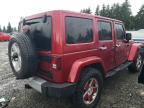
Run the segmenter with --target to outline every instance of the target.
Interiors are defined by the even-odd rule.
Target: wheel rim
[[[141,68],[142,64],[142,59],[141,55],[138,55],[136,62],[136,66],[138,70]]]
[[[11,61],[14,68],[16,72],[20,71],[21,67],[21,54],[20,49],[17,43],[13,43],[11,49]]]
[[[97,96],[98,92],[98,86],[99,88],[96,78],[92,78],[88,80],[85,85],[84,88],[83,100],[85,104],[89,105],[89,104],[93,103]]]

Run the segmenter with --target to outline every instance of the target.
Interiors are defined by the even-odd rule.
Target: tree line
[[[98,4],[95,11],[95,15],[98,15],[111,18],[117,19],[123,21],[125,25],[125,28],[128,30],[133,30],[144,29],[144,3],[141,7],[138,12],[135,16],[132,15],[131,6],[128,0],[125,0],[122,4],[116,3],[115,2],[112,6],[103,4],[101,8],[100,7]],[[84,13],[92,14],[92,12],[90,8],[84,8],[86,9],[82,9],[81,12]]]
[[[10,21],[7,26],[3,26],[2,28],[0,24],[0,31],[0,32],[9,33],[11,33],[17,31],[16,27],[12,27],[10,23]]]

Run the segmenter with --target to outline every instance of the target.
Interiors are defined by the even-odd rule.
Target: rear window
[[[51,17],[46,17],[45,19],[43,18],[39,18],[25,21],[25,25],[29,25],[30,31],[30,35],[34,41],[37,49],[40,50],[51,50],[52,45],[51,47],[52,32],[52,21]]]
[[[65,21],[66,23],[66,42],[69,44],[81,43],[85,43],[92,42],[93,38],[92,25],[92,21],[91,19],[87,19],[74,17],[66,17]]]

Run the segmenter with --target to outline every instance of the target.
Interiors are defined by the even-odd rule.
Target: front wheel
[[[75,105],[79,108],[92,108],[97,105],[98,101],[99,101],[102,89],[103,83],[102,75],[101,74],[97,69],[92,68],[89,68],[85,69],[82,73],[81,78],[80,76],[80,81],[78,83],[77,89],[73,99],[74,99],[73,101]]]
[[[132,64],[128,67],[129,72],[140,72],[142,68],[143,64],[143,59],[141,54],[138,54],[136,60],[134,60]]]

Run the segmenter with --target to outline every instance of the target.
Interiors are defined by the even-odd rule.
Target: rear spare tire
[[[17,79],[23,79],[28,78],[34,75],[35,75],[37,68],[37,56],[36,51],[34,47],[34,45],[32,41],[26,33],[19,33],[9,41],[8,49],[8,53],[10,65],[14,74],[15,75]]]

